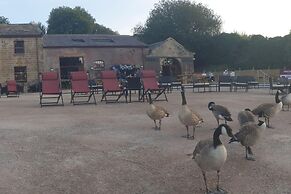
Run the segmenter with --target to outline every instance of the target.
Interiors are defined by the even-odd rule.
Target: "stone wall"
[[[83,57],[84,61],[84,69],[87,70],[93,65],[95,60],[103,60],[105,63],[105,69],[109,69],[112,65],[117,64],[130,64],[140,66],[144,66],[144,61],[145,49],[141,48],[106,48],[101,48],[44,48],[44,63],[40,70],[41,71],[49,71],[50,68],[53,68],[59,70],[60,66],[60,57]]]
[[[14,66],[26,66],[27,70],[27,83],[22,83],[25,87],[29,83],[38,79],[38,68],[40,64],[41,66],[43,62],[42,47],[42,41],[40,37],[33,37],[13,38],[5,38],[1,37],[0,40],[0,84],[5,85],[6,80],[15,79],[14,72]],[[17,40],[24,41],[24,53],[14,54],[14,41]]]

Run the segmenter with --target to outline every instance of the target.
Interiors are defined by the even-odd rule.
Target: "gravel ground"
[[[204,193],[204,186],[201,171],[188,154],[193,152],[195,146],[198,141],[212,136],[216,121],[207,107],[208,102],[212,101],[229,107],[234,119],[230,125],[236,133],[239,128],[237,117],[237,113],[244,108],[254,108],[257,104],[265,102],[274,102],[274,95],[270,95],[266,89],[251,89],[248,93],[242,92],[223,92],[193,93],[189,89],[186,94],[189,106],[201,114],[205,121],[201,128],[196,129],[196,140],[187,140],[181,137],[186,133],[185,127],[180,124],[177,117],[181,104],[180,92],[176,91],[168,94],[169,102],[155,102],[167,108],[172,116],[163,119],[161,132],[153,129],[154,123],[146,115],[145,110],[149,104],[140,102],[128,103],[106,104],[100,101],[100,94],[96,96],[99,101],[97,105],[84,105],[74,106],[69,103],[70,95],[65,93],[65,107],[48,107],[40,108],[38,94],[24,94],[17,98],[0,97],[0,194],[78,194],[111,193],[129,194],[152,193],[178,194],[189,193]],[[263,138],[253,149],[257,161],[247,161],[244,157],[244,148],[239,144],[227,144],[228,138],[222,138],[225,143],[228,153],[228,158],[221,172],[221,187],[231,193],[237,194],[242,193],[291,193],[291,111],[281,111],[275,118],[271,119],[271,124],[274,128],[265,130]],[[216,182],[216,173],[207,173],[209,187],[214,189]]]

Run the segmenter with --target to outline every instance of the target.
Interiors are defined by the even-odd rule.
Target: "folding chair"
[[[158,81],[156,77],[156,74],[154,70],[143,70],[141,74],[141,76],[143,87],[143,92],[142,96],[143,102],[145,97],[147,98],[147,93],[149,90],[152,94],[156,94],[156,96],[152,99],[154,100],[158,100],[158,99],[163,93],[165,98],[159,100],[163,100],[168,101],[167,96],[165,92],[166,88],[160,88],[158,85]]]
[[[89,84],[87,73],[83,71],[79,71],[77,72],[71,72],[70,76],[71,86],[71,103],[75,104],[73,105],[80,104],[89,104],[90,102],[91,97],[93,97],[93,102],[96,106],[96,100],[95,96],[94,91],[90,89]],[[81,99],[87,98],[87,100],[74,100],[77,98],[83,98]]]
[[[7,82],[6,80],[7,86],[7,93],[6,91],[7,97],[19,97],[19,93],[17,89],[17,84],[15,80],[8,80]]]
[[[125,101],[127,104],[127,90],[124,88],[122,88],[119,86],[119,82],[116,75],[116,72],[110,70],[106,70],[101,72],[101,78],[103,86],[103,93],[101,101],[105,101],[106,103],[113,102],[118,102],[121,97],[123,96],[125,97]],[[109,96],[112,99],[108,99]],[[112,97],[117,97],[113,99],[112,98]]]
[[[61,86],[58,72],[44,72],[46,73],[42,73],[42,79],[40,95],[40,106],[59,105],[64,105],[63,99]],[[52,101],[51,99],[56,99],[56,101]],[[59,104],[60,99],[61,99],[61,103]]]

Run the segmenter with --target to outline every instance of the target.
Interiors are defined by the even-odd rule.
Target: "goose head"
[[[248,108],[243,109],[246,111],[250,111],[250,112],[252,111]]]
[[[232,131],[231,127],[226,124],[220,124],[216,129],[213,135],[213,137],[214,147],[218,147],[217,146],[222,144],[222,143],[219,138],[220,135],[226,135],[232,138],[235,138],[236,139],[232,132]]]
[[[263,121],[259,120],[258,126],[261,128],[264,128],[262,129],[266,128],[266,123]]]
[[[231,127],[226,124],[220,124],[216,130],[219,135],[226,135],[230,137],[233,137],[233,135]]]
[[[215,105],[215,103],[213,102],[209,102],[208,105],[208,109],[212,111],[213,109],[213,105]]]

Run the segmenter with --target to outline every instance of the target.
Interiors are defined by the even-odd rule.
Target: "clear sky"
[[[110,28],[115,31],[117,31],[121,34],[132,34],[132,30],[137,24],[145,22],[149,15],[150,11],[154,8],[154,4],[159,2],[159,0],[0,0],[0,15],[8,18],[11,23],[28,23],[32,21],[43,23],[45,25],[51,10],[60,6],[66,6],[71,7],[80,6],[89,12],[96,20],[96,22]],[[224,32],[235,32],[244,33],[249,35],[254,34],[260,34],[267,37],[282,36],[287,35],[291,29],[291,0],[197,0],[194,2],[200,2],[213,10],[215,14],[221,16],[223,23],[222,27]]]

